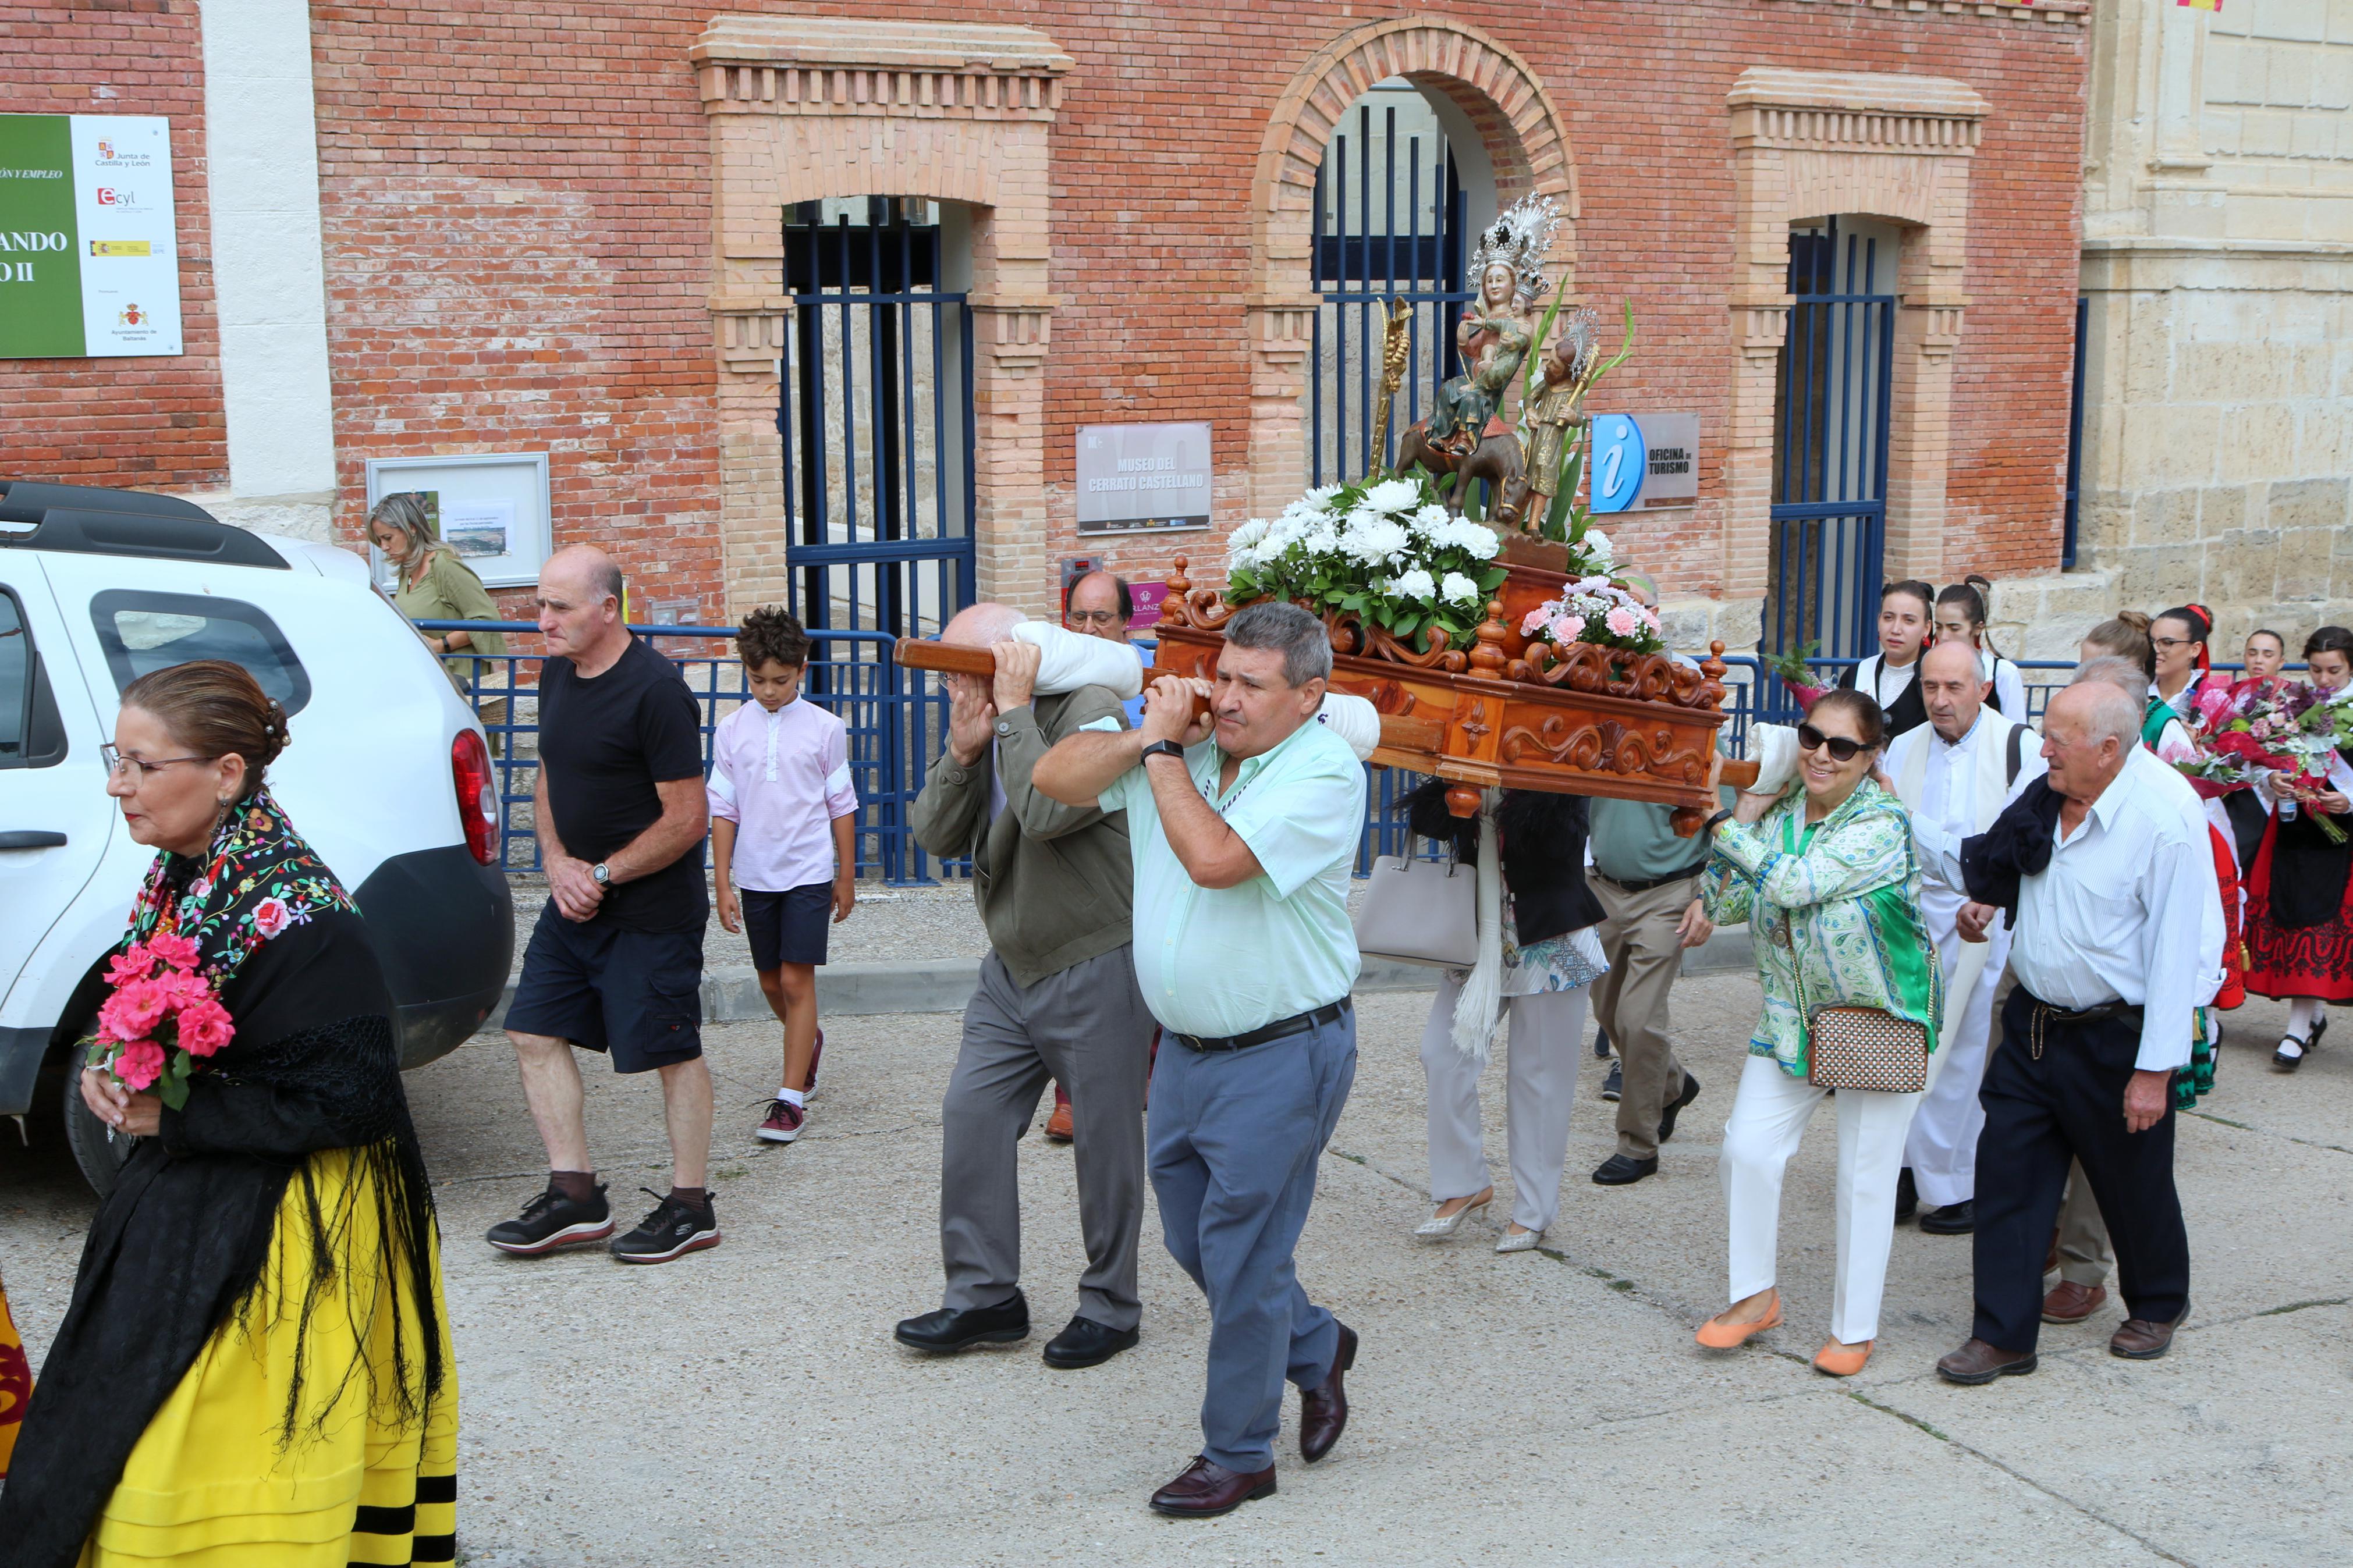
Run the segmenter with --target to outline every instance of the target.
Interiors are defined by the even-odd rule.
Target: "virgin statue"
[[[1457,326],[1456,343],[1467,370],[1441,384],[1428,426],[1430,442],[1459,458],[1468,456],[1487,434],[1523,364],[1535,330],[1535,307],[1550,287],[1542,271],[1557,220],[1550,197],[1527,197],[1512,206],[1484,232],[1472,259],[1479,293]]]

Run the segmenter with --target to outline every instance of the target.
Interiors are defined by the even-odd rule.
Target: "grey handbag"
[[[1475,866],[1387,855],[1375,859],[1365,893],[1353,921],[1361,955],[1418,965],[1468,969],[1477,963],[1476,892],[1477,874]]]

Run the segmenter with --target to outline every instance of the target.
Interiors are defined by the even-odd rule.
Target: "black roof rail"
[[[0,480],[0,547],[288,569],[285,559],[259,535],[217,521],[201,507],[178,498],[132,490]]]

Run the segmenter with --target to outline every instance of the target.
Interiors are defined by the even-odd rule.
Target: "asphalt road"
[[[1788,1324],[1740,1353],[1702,1352],[1690,1336],[1725,1289],[1716,1143],[1756,1003],[1753,980],[1733,973],[1685,981],[1676,1017],[1704,1089],[1651,1182],[1605,1191],[1584,1176],[1614,1145],[1598,1062],[1585,1063],[1562,1219],[1541,1252],[1497,1258],[1487,1228],[1431,1247],[1406,1234],[1427,1212],[1417,1039],[1427,999],[1406,994],[1365,998],[1357,1086],[1329,1154],[1299,1264],[1304,1283],[1363,1334],[1348,1434],[1312,1471],[1296,1460],[1293,1401],[1277,1496],[1210,1524],[1158,1520],[1144,1500],[1195,1452],[1207,1312],[1146,1224],[1144,1343],[1099,1370],[1055,1373],[1036,1350],[1070,1312],[1082,1260],[1067,1151],[1031,1134],[1022,1152],[1033,1340],[944,1362],[903,1353],[889,1338],[895,1319],[936,1305],[937,1101],[955,1041],[952,1016],[835,1019],[809,1133],[789,1149],[754,1145],[747,1133],[776,1068],[774,1030],[744,1023],[709,1031],[723,1109],[714,1180],[725,1244],[662,1268],[625,1268],[594,1250],[527,1262],[493,1254],[478,1237],[542,1181],[541,1159],[502,1041],[487,1037],[408,1080],[441,1205],[463,1394],[460,1551],[474,1564],[966,1563],[2316,1563],[2353,1560],[2343,1414],[2353,1405],[2353,1039],[2323,1049],[2294,1078],[2265,1069],[2284,1009],[2258,1001],[2232,1017],[2220,1089],[2180,1129],[2180,1176],[2195,1252],[2195,1312],[2168,1359],[2136,1364],[2105,1354],[2115,1306],[2086,1327],[2047,1330],[2041,1373],[1976,1390],[1939,1384],[1932,1362],[1968,1334],[1969,1242],[1898,1232],[1880,1348],[1862,1376],[1839,1383],[1810,1370],[1830,1314],[1833,1128],[1819,1117],[1788,1179],[1781,1252]],[[0,1148],[0,1268],[37,1359],[63,1309],[90,1202],[49,1128],[35,1123],[33,1148]],[[656,1089],[590,1068],[592,1137],[629,1218],[666,1180]],[[1489,1072],[1488,1126],[1501,1188],[1501,1070]]]

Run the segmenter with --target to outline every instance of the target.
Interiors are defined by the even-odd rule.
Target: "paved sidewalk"
[[[2293,1079],[2263,1068],[2282,1010],[2260,1002],[2232,1016],[2219,1092],[2180,1131],[2197,1279],[2194,1319],[2166,1361],[2129,1364],[2105,1353],[2114,1307],[2088,1327],[2049,1330],[2040,1373],[1973,1391],[1940,1384],[1931,1363],[1967,1334],[1968,1241],[1898,1232],[1881,1350],[1860,1379],[1833,1383],[1806,1365],[1827,1329],[1831,1237],[1830,1118],[1812,1129],[1788,1182],[1782,1249],[1789,1324],[1747,1352],[1713,1357],[1689,1333],[1723,1300],[1724,1235],[1715,1154],[1757,994],[1747,976],[1719,973],[1678,990],[1678,1020],[1705,1087],[1650,1183],[1604,1191],[1583,1178],[1614,1146],[1597,1061],[1585,1060],[1562,1222],[1542,1252],[1498,1258],[1486,1228],[1433,1247],[1405,1234],[1427,1212],[1415,994],[1364,1000],[1361,1068],[1300,1254],[1303,1280],[1364,1335],[1348,1434],[1314,1469],[1282,1451],[1279,1496],[1207,1525],[1155,1519],[1143,1501],[1194,1452],[1207,1312],[1146,1226],[1144,1343],[1103,1369],[1057,1373],[1036,1352],[1071,1310],[1081,1258],[1068,1151],[1030,1136],[1022,1152],[1034,1337],[1025,1345],[941,1362],[913,1357],[888,1338],[896,1318],[936,1304],[937,1100],[956,1037],[951,1015],[839,1018],[808,1134],[788,1149],[754,1146],[747,1130],[776,1069],[775,1031],[747,1023],[710,1031],[723,1107],[715,1183],[726,1244],[664,1268],[627,1269],[593,1252],[526,1262],[493,1255],[478,1238],[541,1181],[540,1158],[503,1045],[487,1038],[408,1080],[440,1194],[463,1389],[461,1555],[477,1565],[1125,1563],[2316,1563],[2353,1559],[2343,1438],[2353,1305],[2353,1053],[2325,1047]],[[89,1205],[52,1142],[0,1153],[0,1264],[37,1357],[61,1312]],[[628,1218],[665,1182],[656,1089],[590,1069],[592,1134]],[[1502,1187],[1500,1070],[1489,1072],[1488,1122]]]

